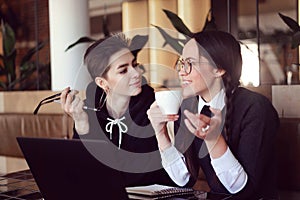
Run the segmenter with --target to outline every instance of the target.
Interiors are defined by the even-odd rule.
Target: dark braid
[[[226,109],[226,113],[224,127],[224,132],[227,140],[229,139],[229,135],[231,131],[230,120],[231,122],[231,115],[233,111],[232,100],[233,96],[233,92],[235,88],[234,84],[232,84],[231,77],[226,74],[223,77],[223,81],[225,89],[225,93],[226,97],[225,99]]]

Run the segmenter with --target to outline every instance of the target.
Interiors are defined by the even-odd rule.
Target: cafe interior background
[[[11,31],[15,37],[15,43],[10,44],[11,51],[16,53],[14,57],[1,57],[0,92],[0,173],[8,173],[28,168],[21,152],[16,142],[16,136],[50,137],[72,138],[72,121],[63,113],[58,104],[49,104],[42,107],[38,115],[31,114],[35,107],[41,99],[57,92],[67,86],[80,90],[80,95],[84,96],[84,90],[86,85],[90,80],[82,64],[82,56],[89,43],[80,43],[66,51],[67,47],[75,42],[80,38],[85,36],[96,39],[103,38],[107,32],[111,33],[123,31],[131,36],[136,32],[148,30],[149,36],[149,43],[163,43],[163,38],[157,34],[151,35],[152,30],[157,32],[153,24],[175,32],[176,30],[162,9],[171,11],[179,16],[191,31],[196,32],[201,31],[207,17],[214,19],[218,29],[230,32],[241,41],[244,63],[241,81],[243,86],[263,94],[272,101],[280,117],[281,125],[277,138],[277,150],[279,181],[280,189],[287,192],[296,198],[300,198],[300,94],[299,52],[298,47],[293,48],[291,44],[292,31],[279,16],[280,13],[293,19],[298,22],[299,11],[298,0],[258,0],[254,1],[242,0],[83,0],[74,1],[70,0],[0,0],[1,34],[1,55],[5,55],[7,50],[2,46],[12,38],[4,37],[5,31]],[[163,83],[168,77],[170,68],[164,66],[172,66],[178,56],[163,48],[154,51],[149,48],[142,50],[139,56],[139,62],[144,63],[146,79],[154,85]]]

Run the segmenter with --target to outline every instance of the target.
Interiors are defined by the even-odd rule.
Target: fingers
[[[71,114],[80,108],[81,109],[82,109],[83,103],[79,97],[76,97],[76,95],[80,92],[76,90],[70,90],[70,87],[67,87],[61,92],[60,99],[62,109],[67,113],[71,115],[73,115]],[[82,107],[79,107],[80,106]]]
[[[203,139],[206,135],[209,128],[210,120],[210,118],[204,115],[200,114],[194,114],[186,110],[185,109],[184,113],[187,118],[187,119],[184,120],[185,124],[189,131],[198,137]]]
[[[72,91],[66,94],[67,96],[66,100],[66,104],[69,104],[67,105],[71,104],[72,104],[72,103],[76,98],[76,94],[80,93],[76,90],[70,90]]]
[[[202,132],[199,128],[197,128],[193,125],[192,124],[188,119],[184,119],[185,124],[189,131],[195,135],[197,137],[202,139],[206,139],[205,138],[207,134],[206,132]]]
[[[64,106],[66,102],[66,98],[68,93],[69,93],[70,89],[70,87],[65,88],[61,93],[60,98],[61,105],[64,110]]]
[[[210,111],[211,110],[213,114],[211,118],[206,116],[202,114],[195,114],[190,112],[186,110],[184,112],[186,118],[184,121],[186,126],[188,130],[196,136],[207,141],[210,140],[208,141],[216,140],[221,133],[222,131],[222,120],[223,122],[222,115],[222,111],[218,109],[215,109],[210,107]]]
[[[194,114],[190,112],[187,110],[185,110],[184,113],[187,118],[191,123],[191,125],[192,125],[197,128],[198,127],[205,127],[210,124],[210,120],[211,120],[210,118],[204,115],[200,114],[201,115],[197,114]]]
[[[73,100],[74,99],[73,101],[70,96],[71,101],[69,104],[68,100],[69,102],[69,98],[67,98],[67,104],[71,106],[69,106],[69,111],[72,113],[77,111],[78,109],[83,107],[83,103],[79,97],[73,96]]]
[[[161,111],[157,105],[156,102],[154,102],[147,111],[148,119],[149,119],[157,137],[158,137],[158,135],[162,136],[166,134],[163,133],[167,133],[166,130],[166,123],[170,121],[173,121],[178,120],[179,116],[177,115],[163,115]],[[163,138],[165,138],[164,136]],[[158,140],[160,140],[159,138]]]
[[[201,128],[201,131],[205,133],[206,132],[207,132],[210,127],[210,125],[206,125],[205,127]]]
[[[161,110],[160,110],[158,105],[157,104],[155,100],[147,111],[147,114],[150,121],[155,121],[161,123],[163,122],[174,121],[178,120],[179,116],[180,115],[166,115],[162,114]]]
[[[157,104],[157,102],[155,101],[151,104],[150,109],[153,108],[158,107]]]
[[[221,114],[221,110],[219,109],[217,109],[210,107],[210,109],[213,115],[211,116],[220,116]]]

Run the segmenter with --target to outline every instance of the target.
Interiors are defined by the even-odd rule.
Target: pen
[[[86,106],[83,106],[82,109],[85,110],[91,110],[96,112],[101,110],[100,109]],[[54,100],[55,103],[59,103],[60,104],[61,103],[60,100],[61,99],[57,100]]]
[[[81,107],[85,110],[91,110],[96,112],[101,110],[97,108],[94,108],[90,107],[86,106]]]

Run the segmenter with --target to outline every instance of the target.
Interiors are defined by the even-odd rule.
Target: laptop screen
[[[38,138],[18,137],[17,140],[37,184],[45,200],[72,199],[128,199],[120,172],[104,164],[88,151],[86,147],[97,149],[97,151],[104,155],[109,149],[106,141],[92,140],[74,140],[46,138]],[[111,151],[108,155],[112,156]]]

